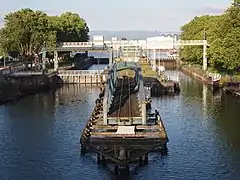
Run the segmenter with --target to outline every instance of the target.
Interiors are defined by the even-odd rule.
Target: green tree
[[[183,40],[202,40],[206,38],[210,41],[211,41],[214,28],[212,27],[216,26],[216,22],[218,21],[220,17],[218,16],[213,16],[205,15],[207,16],[196,17],[191,21],[183,26],[181,28],[182,33],[180,38]],[[202,64],[203,54],[203,47],[201,46],[186,46],[181,49],[180,54],[181,59],[182,59],[188,62],[193,62],[198,64]]]
[[[86,22],[77,14],[69,12],[65,12],[67,13],[63,13],[60,17],[56,16],[49,17],[50,19],[51,25],[50,25],[56,32],[56,36],[57,42],[85,42],[89,40],[89,35],[88,37],[89,29]]]
[[[39,53],[45,41],[47,44],[50,38],[50,34],[52,34],[45,28],[48,27],[48,19],[46,14],[40,11],[34,11],[30,9],[23,9],[16,12],[6,15],[5,20],[5,27],[2,29],[1,34],[1,38],[2,46],[3,46],[9,51],[17,51],[23,56],[28,57],[32,55],[32,54]]]
[[[235,70],[236,68],[240,66],[240,54],[238,53],[240,50],[240,0],[234,0],[231,7],[226,10],[222,15],[216,16],[207,16],[195,17],[193,20],[181,27],[182,32],[181,37],[182,40],[194,40],[203,39],[204,31],[208,42],[211,46],[208,50],[208,61],[210,66],[219,69],[223,69],[231,71]],[[189,47],[184,47],[180,52],[180,57],[183,61],[192,62],[199,64],[202,64],[202,47],[191,46]]]
[[[210,52],[212,56],[210,60],[210,62],[214,67],[219,68],[223,68],[227,70],[233,71],[234,70],[238,67],[240,66],[240,53],[239,55],[240,49],[240,11],[239,0],[235,0],[232,4],[232,5],[221,17],[221,21],[218,22],[217,28],[215,28],[215,35],[213,40],[212,41],[212,46],[210,50]]]
[[[0,58],[5,55],[4,50],[1,43],[0,44]]]
[[[89,30],[87,25],[85,21],[77,14],[69,12],[65,13],[60,16],[48,16],[47,14],[40,11],[34,11],[30,9],[22,9],[12,13],[7,14],[4,19],[5,21],[4,28],[0,32],[0,38],[1,46],[4,47],[4,52],[15,51],[19,52],[25,59],[33,58],[31,57],[35,54],[38,54],[41,50],[43,46],[53,47],[56,46],[56,42],[75,41],[87,41],[89,38],[88,34]]]

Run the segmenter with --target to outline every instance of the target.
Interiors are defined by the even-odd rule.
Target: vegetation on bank
[[[36,54],[40,53],[43,46],[47,46],[51,47],[56,46],[57,43],[62,42],[75,42],[88,41],[89,37],[88,35],[89,29],[86,22],[77,14],[69,12],[64,13],[59,16],[49,16],[45,13],[41,11],[34,11],[30,9],[22,9],[12,13],[7,14],[4,19],[4,27],[0,31],[0,56],[7,53],[13,52],[16,54],[18,54],[24,58],[31,58]]]
[[[183,40],[201,40],[205,38],[207,39],[210,46],[207,51],[208,65],[211,70],[216,70],[219,72],[234,73],[239,70],[240,64],[240,6],[240,0],[234,0],[232,4],[222,15],[218,15],[214,16],[207,15],[196,17],[188,23],[181,27],[182,34],[180,38]],[[185,46],[180,52],[180,57],[183,62],[193,64],[197,64],[202,65],[203,57],[203,47],[199,46]]]

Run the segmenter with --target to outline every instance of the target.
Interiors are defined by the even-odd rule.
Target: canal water
[[[82,130],[92,111],[95,99],[97,98],[99,91],[96,86],[67,85],[55,92],[43,93],[27,97],[14,104],[10,104],[0,107],[0,180],[92,180],[96,179],[103,180],[114,179],[111,172],[97,165],[95,159],[89,156],[85,157],[80,156],[80,146],[79,141]],[[131,179],[142,180],[222,180],[235,180],[240,179],[240,132],[238,128],[240,127],[240,101],[231,96],[224,95],[218,92],[213,93],[211,89],[203,85],[199,82],[181,73],[181,94],[177,96],[153,98],[153,107],[159,110],[166,127],[170,141],[168,145],[169,151],[167,156],[153,155],[149,157],[149,165],[144,167],[138,168],[133,174]]]

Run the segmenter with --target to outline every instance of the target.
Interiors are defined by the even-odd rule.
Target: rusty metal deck
[[[118,79],[117,85],[117,89],[114,95],[113,104],[112,102],[112,107],[110,108],[109,117],[139,117],[141,114],[139,107],[136,91],[135,93],[134,90],[136,83],[133,78],[126,78],[124,79]]]

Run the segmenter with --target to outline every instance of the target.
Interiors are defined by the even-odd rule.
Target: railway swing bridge
[[[106,85],[102,84],[100,93],[93,111],[83,131],[81,138],[81,152],[84,154],[88,152],[95,152],[97,155],[97,162],[103,164],[107,162],[114,165],[115,173],[118,174],[122,174],[129,173],[129,168],[131,163],[147,164],[148,160],[148,153],[156,150],[159,151],[166,152],[168,139],[163,123],[159,115],[157,119],[151,113],[147,113],[146,103],[147,104],[145,92],[143,84],[143,79],[141,69],[138,63],[132,62],[123,62],[115,63],[108,69],[108,75]],[[128,71],[135,72],[131,75]]]

